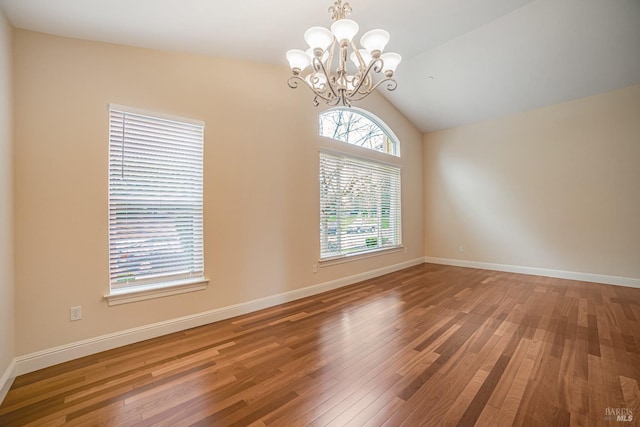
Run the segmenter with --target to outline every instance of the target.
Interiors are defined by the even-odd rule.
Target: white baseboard
[[[456,266],[506,272],[530,275],[534,275],[566,279],[630,287],[636,288],[640,288],[640,279],[584,273],[559,270],[517,266],[473,261],[431,257],[425,257],[424,262],[429,263]]]
[[[16,361],[17,360],[13,359],[0,378],[0,404],[2,403],[8,392],[15,378],[16,374],[15,375],[16,369]]]
[[[15,361],[15,372],[17,376],[61,363],[96,353],[152,338],[192,328],[241,315],[342,287],[423,263],[423,258],[413,260],[304,288],[238,304],[165,321],[117,332],[60,346],[17,357]]]

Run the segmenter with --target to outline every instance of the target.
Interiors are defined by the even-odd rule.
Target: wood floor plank
[[[339,289],[223,321],[96,354],[18,377],[0,407],[0,426],[22,426],[290,426],[543,425],[615,425],[606,418],[606,410],[627,410],[640,418],[640,290],[575,281],[430,264],[423,264]]]

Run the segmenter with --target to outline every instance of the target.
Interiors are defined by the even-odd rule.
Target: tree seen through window
[[[328,152],[321,152],[319,161],[320,195],[320,238],[321,260],[400,246],[402,242],[401,229],[401,174],[400,167],[387,163]],[[320,121],[320,134],[333,139],[393,155],[397,155],[397,142],[372,120],[356,111],[341,109],[333,109],[321,114]]]
[[[396,142],[377,124],[365,115],[351,109],[336,108],[325,112],[320,115],[320,135],[340,141],[370,149],[376,151],[397,156],[399,155]]]

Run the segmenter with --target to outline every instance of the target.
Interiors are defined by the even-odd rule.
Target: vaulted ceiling
[[[351,0],[352,18],[360,24],[361,33],[374,28],[384,28],[392,34],[387,50],[398,51],[404,58],[396,74],[399,85],[395,92],[382,92],[423,132],[456,126],[558,103],[640,83],[640,0]],[[303,33],[310,26],[329,26],[331,22],[327,10],[333,0],[280,1],[248,0],[219,1],[203,0],[0,0],[0,6],[15,27],[70,37],[144,47],[189,52],[283,64],[286,49],[304,47]],[[283,83],[290,76],[283,71]]]

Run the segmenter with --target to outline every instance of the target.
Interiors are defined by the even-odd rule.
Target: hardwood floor
[[[623,426],[640,425],[640,289],[619,287],[531,276],[425,264],[357,284],[255,313],[101,353],[18,377],[0,408],[0,425],[225,426],[329,426],[516,425],[537,426],[560,425]],[[633,417],[633,422],[616,421],[616,412]]]

